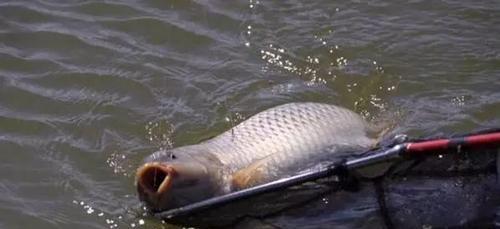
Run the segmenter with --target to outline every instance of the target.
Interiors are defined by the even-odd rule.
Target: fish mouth
[[[162,204],[167,201],[168,194],[168,190],[170,190],[176,173],[175,169],[171,166],[157,162],[147,163],[140,167],[137,171],[136,177],[137,189],[139,195],[139,199],[147,203],[151,207],[156,210],[160,210]]]

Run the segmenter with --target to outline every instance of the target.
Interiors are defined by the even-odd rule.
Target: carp
[[[197,144],[159,151],[152,154],[146,158],[144,164],[137,169],[136,182],[139,197],[152,211],[160,211],[182,206],[216,196],[243,189],[293,175],[312,167],[323,161],[341,153],[352,152],[357,152],[369,149],[376,144],[377,131],[358,114],[348,109],[333,105],[309,102],[290,103],[271,108],[256,114],[223,133],[213,138]]]

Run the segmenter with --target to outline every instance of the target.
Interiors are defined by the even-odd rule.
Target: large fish
[[[333,105],[307,102],[309,103],[291,103],[278,106],[259,113],[218,136],[198,144],[160,151],[154,153],[145,159],[145,163],[138,169],[136,178],[139,197],[154,211],[164,210],[181,206],[218,195],[260,184],[295,174],[339,153],[367,150],[376,143],[374,138],[376,133],[359,115],[347,109]]]

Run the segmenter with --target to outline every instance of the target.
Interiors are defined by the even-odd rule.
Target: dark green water
[[[133,175],[142,158],[159,148],[193,143],[219,133],[248,116],[271,106],[293,101],[315,101],[333,103],[352,109],[372,120],[380,116],[396,117],[398,124],[395,132],[417,135],[462,132],[484,127],[500,126],[500,4],[496,1],[412,1],[395,3],[386,1],[194,1],[181,0],[127,1],[79,1],[34,0],[30,1],[0,1],[0,228],[169,228],[159,220],[145,215],[135,195]],[[314,218],[316,224],[365,219],[360,225],[370,225],[363,212],[353,211],[346,215],[345,211]],[[309,225],[310,219],[297,216],[292,223],[297,227]]]

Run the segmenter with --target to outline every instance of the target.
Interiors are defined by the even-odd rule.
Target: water
[[[431,134],[464,132],[483,127],[500,126],[500,39],[500,5],[495,1],[411,1],[404,3],[390,3],[382,1],[230,1],[117,1],[113,2],[33,0],[29,1],[1,1],[0,6],[0,172],[0,228],[123,228],[138,227],[171,228],[159,220],[145,215],[135,195],[133,175],[142,158],[158,148],[194,143],[219,133],[252,114],[271,106],[293,101],[313,101],[333,103],[352,109],[370,119],[388,115],[398,120],[397,132],[426,136]],[[332,215],[311,217],[307,210],[294,218],[292,226],[306,226],[312,219],[326,226],[361,216],[366,209],[343,209]],[[369,226],[371,221],[365,221],[362,225]]]

